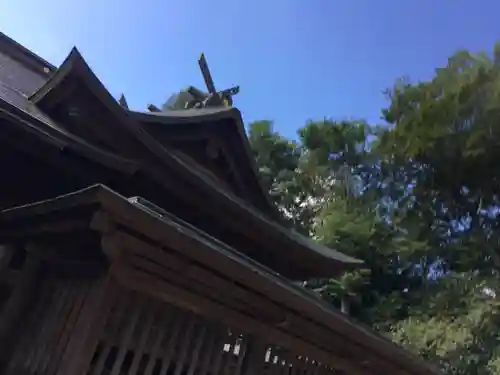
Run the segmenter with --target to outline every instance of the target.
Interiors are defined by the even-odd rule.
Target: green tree
[[[342,252],[366,260],[366,268],[359,271],[347,273],[339,280],[329,279],[306,280],[305,285],[315,290],[334,305],[348,307],[351,314],[381,329],[387,329],[389,323],[405,313],[407,295],[402,293],[420,284],[423,277],[411,274],[411,260],[401,255],[404,248],[408,249],[407,254],[425,248],[425,244],[410,240],[393,224],[379,216],[382,197],[379,185],[380,173],[379,161],[369,149],[369,139],[378,131],[362,121],[338,121],[324,120],[308,123],[298,131],[298,143],[288,141],[274,132],[270,122],[259,122],[250,125],[249,136],[263,178],[285,215],[318,240]]]
[[[348,300],[351,314],[390,336],[397,342],[427,358],[437,361],[448,374],[500,374],[499,316],[500,230],[500,169],[496,166],[500,156],[500,47],[496,46],[491,56],[461,51],[450,57],[446,66],[437,69],[432,79],[419,82],[401,79],[387,92],[389,106],[382,111],[386,126],[374,127],[360,121],[313,121],[299,129],[296,143],[277,134],[268,120],[250,124],[249,136],[264,182],[284,216],[298,229],[333,248],[364,260],[365,269],[347,273],[339,279],[323,279],[307,280],[304,285],[315,290],[337,307]]]
[[[383,115],[393,127],[380,137],[379,149],[388,166],[388,171],[397,186],[406,186],[410,198],[405,201],[405,227],[420,228],[419,232],[425,235],[429,245],[424,258],[428,269],[424,286],[417,291],[421,302],[409,305],[409,316],[391,327],[394,339],[426,357],[439,361],[449,374],[500,374],[499,340],[498,275],[500,264],[498,203],[500,174],[496,164],[500,151],[500,81],[499,48],[495,47],[492,59],[485,54],[473,55],[463,50],[450,58],[446,66],[436,70],[435,78],[426,82],[411,83],[407,80],[400,80],[389,93],[390,105]]]
[[[499,346],[500,335],[498,330],[500,322],[500,311],[494,292],[498,287],[498,276],[485,279],[472,272],[457,274],[451,274],[446,277],[430,282],[425,289],[421,291],[421,302],[411,307],[409,317],[395,324],[391,328],[394,339],[411,350],[415,351],[424,357],[438,362],[449,374],[499,374],[500,355]]]
[[[293,226],[298,231],[309,234],[312,220],[314,213],[307,204],[307,200],[311,196],[313,188],[310,178],[299,170],[302,149],[298,144],[281,136],[273,130],[273,123],[269,121],[258,121],[250,124],[248,128],[248,137],[255,156],[263,184],[269,191],[271,197],[283,215]]]
[[[385,153],[397,162],[392,168],[400,168],[403,163],[410,170],[405,176],[405,183],[413,185],[412,193],[415,203],[419,205],[419,214],[428,216],[435,232],[439,234],[441,253],[444,268],[456,271],[467,271],[471,268],[489,271],[500,268],[499,237],[497,211],[500,187],[500,174],[496,165],[500,152],[500,69],[499,50],[496,46],[493,59],[484,54],[475,56],[463,50],[450,58],[446,67],[436,70],[436,75],[431,81],[413,84],[407,81],[400,81],[389,94],[391,105],[384,113],[387,120],[394,128],[384,135],[381,145]]]

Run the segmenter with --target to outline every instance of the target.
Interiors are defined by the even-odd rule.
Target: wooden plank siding
[[[20,327],[18,340],[14,352],[6,366],[5,374],[34,374],[55,375],[59,367],[61,360],[81,311],[84,302],[90,289],[91,282],[87,280],[59,280],[55,278],[50,277],[42,279],[39,289],[36,307],[28,314],[27,318]]]
[[[331,334],[312,322],[277,304],[269,297],[255,292],[248,288],[208,269],[170,250],[166,247],[156,246],[141,239],[130,233],[113,229],[103,239],[104,250],[114,261],[110,271],[114,277],[130,288],[166,301],[184,309],[216,321],[222,317],[234,327],[252,333],[256,332],[264,341],[286,347],[304,357],[314,355],[316,360],[340,370],[355,374],[363,374],[363,367],[351,361],[353,353],[347,353]]]
[[[235,329],[224,323],[224,318],[218,321],[209,319],[161,300],[145,293],[120,286],[118,289],[117,302],[109,312],[106,318],[105,328],[96,339],[94,352],[91,360],[81,373],[91,375],[246,375],[254,374],[281,375],[301,374],[306,375],[322,374],[326,375],[335,373],[333,369],[298,353],[282,349],[254,336]],[[259,351],[246,350],[251,347],[264,349]]]
[[[89,264],[96,263],[91,258],[84,261],[67,259],[42,246],[33,245],[26,262],[30,276],[38,275],[31,291],[34,296],[31,309],[19,326],[12,354],[5,366],[4,374],[47,375],[250,375],[256,374],[275,375],[296,375],[335,374],[333,368],[325,362],[327,354],[311,345],[301,345],[301,340],[291,340],[284,334],[277,334],[274,326],[285,320],[287,313],[268,298],[253,292],[163,247],[156,246],[112,224],[103,232],[101,245],[111,261],[109,268],[102,268],[100,272],[76,272],[80,266],[89,269]],[[58,238],[59,233],[48,232]],[[12,251],[6,253],[12,259]]]

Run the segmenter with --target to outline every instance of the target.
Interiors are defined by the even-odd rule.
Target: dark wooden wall
[[[69,233],[53,232],[56,221],[68,221],[68,216],[52,213],[45,217],[30,218],[26,224],[39,229],[40,221],[52,223],[45,233],[6,231],[5,238],[16,238],[7,248],[7,254],[11,254],[7,269],[0,256],[0,274],[12,288],[12,293],[0,309],[0,359],[4,360],[0,374],[51,375],[220,375],[314,375],[347,374],[358,375],[387,373],[405,375],[413,373],[353,340],[339,329],[341,324],[352,324],[332,315],[314,298],[304,292],[291,287],[285,280],[246,260],[236,258],[236,254],[222,245],[184,227],[166,223],[132,206],[120,197],[108,196],[103,205],[88,218],[89,213],[72,207],[68,214],[87,217],[88,222],[83,230],[81,226],[57,228]],[[18,253],[9,250],[19,248],[27,251]]]
[[[17,326],[9,356],[1,371],[7,375],[21,374],[42,375],[70,374],[93,375],[121,374],[138,375],[247,375],[258,374],[281,375],[321,375],[334,374],[333,370],[322,365],[312,359],[279,347],[239,329],[226,325],[223,317],[217,321],[206,318],[187,309],[183,309],[141,292],[130,290],[113,279],[93,279],[60,277],[59,273],[52,274],[45,272],[36,285],[35,298]]]
[[[86,242],[76,234],[72,234],[73,242],[62,236],[57,236],[52,246],[48,246],[39,240],[34,242],[22,239],[15,239],[0,246],[0,331],[0,374],[35,374],[54,375],[81,350],[74,342],[85,341],[87,331],[91,322],[103,303],[102,295],[105,291],[106,267],[100,252],[91,250],[99,248],[94,239],[88,233]],[[60,247],[56,246],[56,242],[60,242]]]
[[[74,331],[76,323],[81,315],[82,308],[89,295],[93,281],[89,280],[68,280],[47,276],[39,284],[38,297],[36,303],[20,325],[17,333],[15,349],[7,366],[5,374],[56,374],[58,370],[70,339]]]
[[[310,358],[301,357],[299,353],[294,353],[261,340],[250,333],[225,325],[223,316],[219,321],[212,321],[190,311],[178,308],[142,293],[133,291],[118,285],[109,296],[113,301],[112,307],[108,312],[104,326],[95,343],[95,349],[86,368],[81,369],[83,374],[94,375],[112,374],[145,375],[245,375],[256,374],[285,375],[300,374],[307,375],[318,374],[325,375],[334,372]]]

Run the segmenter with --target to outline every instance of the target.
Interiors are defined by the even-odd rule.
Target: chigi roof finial
[[[199,105],[203,107],[224,105],[225,106],[232,106],[233,102],[232,96],[233,96],[239,93],[239,86],[232,87],[228,89],[217,91],[216,89],[204,54],[202,53],[198,61],[199,66],[201,71],[209,94],[205,96]],[[196,97],[196,89],[194,92],[189,92]]]

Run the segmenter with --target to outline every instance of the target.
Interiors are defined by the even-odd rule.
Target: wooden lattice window
[[[246,375],[254,374],[283,375],[325,375],[333,373],[333,370],[312,359],[277,346],[268,344],[256,337],[224,325],[224,317],[217,322],[211,321],[191,312],[178,308],[145,295],[120,288],[113,301],[113,306],[107,316],[104,328],[97,341],[93,357],[86,372],[87,375]]]

